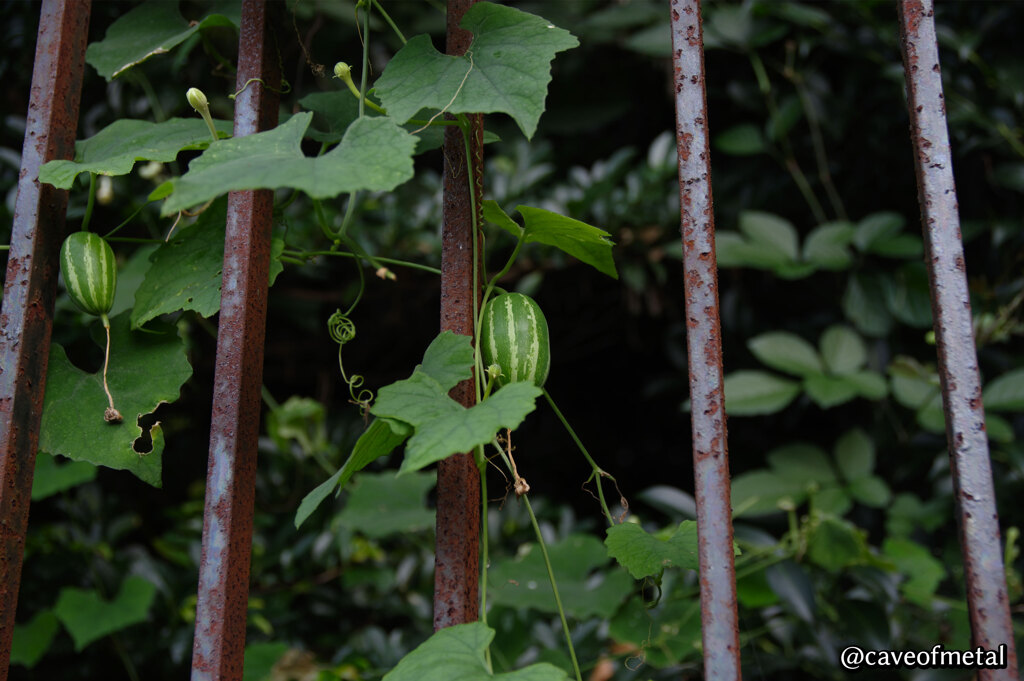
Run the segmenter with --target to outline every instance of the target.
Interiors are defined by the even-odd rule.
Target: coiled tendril
[[[374,398],[374,393],[368,389],[358,390],[364,382],[364,376],[355,374],[348,378],[344,369],[342,357],[342,348],[344,344],[352,340],[356,334],[356,328],[353,322],[339,309],[330,316],[327,323],[329,334],[332,339],[339,344],[338,356],[340,373],[350,392],[350,403],[359,406],[361,416],[366,420],[369,407]]]

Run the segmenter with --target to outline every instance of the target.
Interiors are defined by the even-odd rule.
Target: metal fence
[[[57,251],[63,237],[67,192],[37,182],[39,167],[49,160],[73,158],[90,10],[90,0],[43,0],[0,326],[0,681],[7,678],[44,391],[57,277]],[[1008,668],[979,671],[980,680],[1015,679],[1017,669],[981,396],[931,0],[899,0],[901,36],[949,450],[955,488],[973,642],[988,649],[1007,645]],[[192,675],[193,681],[242,679],[266,309],[272,193],[263,190],[231,193],[229,202]],[[686,307],[705,677],[724,680],[741,679],[722,362],[700,0],[670,0]],[[479,482],[471,456],[458,454],[439,464],[434,620],[437,629],[476,619],[478,596]],[[481,206],[482,176],[473,178],[477,201],[471,202],[461,139],[448,127],[446,151],[440,328],[472,334],[472,205]],[[279,73],[268,46],[276,3],[243,0],[234,136],[249,135],[276,126]],[[472,37],[457,24],[474,0],[448,0],[447,53],[462,54]],[[476,116],[473,157],[482,159],[482,118]],[[452,394],[466,405],[474,398],[468,381]]]

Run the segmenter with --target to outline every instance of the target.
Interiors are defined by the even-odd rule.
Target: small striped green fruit
[[[60,268],[68,293],[77,307],[88,314],[95,316],[105,316],[113,306],[116,283],[116,262],[112,249],[104,239],[92,232],[77,231],[66,238],[60,250]]]
[[[548,377],[550,365],[550,348],[547,322],[538,304],[528,296],[518,293],[507,293],[498,296],[489,301],[485,307],[480,331],[481,339],[481,349],[485,365],[496,364],[501,368],[502,375],[496,379],[499,386],[517,382],[530,382],[541,388]]]

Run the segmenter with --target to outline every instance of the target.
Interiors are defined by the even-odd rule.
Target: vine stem
[[[372,0],[373,4],[381,15],[389,25],[403,44],[403,45],[407,44],[407,40],[395,23],[385,10],[379,0]]]
[[[363,259],[363,256],[353,253],[341,251],[302,251],[285,249],[282,254],[302,259],[307,259],[318,256],[332,256],[345,257],[357,259]],[[410,268],[428,272],[433,274],[440,275],[441,271],[440,269],[418,263],[383,257],[375,256],[374,259],[377,262]]]
[[[606,477],[615,482],[615,478],[599,467],[553,400],[546,388],[542,388],[543,393],[550,406],[592,468],[591,478],[595,480],[599,500],[604,514],[610,525],[616,524],[608,506],[602,488],[601,479]]]
[[[105,330],[106,340],[105,354],[102,379],[104,390],[108,399],[109,407],[105,412],[104,419],[109,423],[118,423],[122,421],[122,416],[119,411],[115,408],[113,399],[107,383],[107,371],[109,363],[109,357],[111,341],[110,334],[110,325],[108,316],[104,313],[100,317]]]
[[[81,231],[87,231],[90,223],[94,207],[97,187],[96,186],[96,173],[90,172],[89,175],[89,189],[87,203],[81,226]]]
[[[527,493],[522,497],[536,535],[543,557],[556,603],[577,681],[582,681],[581,672],[562,603],[560,597],[547,548]]]

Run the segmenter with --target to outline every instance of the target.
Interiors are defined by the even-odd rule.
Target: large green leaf
[[[136,576],[130,576],[125,579],[117,596],[111,601],[104,601],[95,590],[84,590],[70,587],[62,589],[54,610],[56,616],[68,631],[74,641],[76,652],[104,636],[145,620],[156,593],[156,587],[146,579]]]
[[[496,634],[494,630],[479,622],[450,626],[437,631],[426,641],[404,657],[393,670],[384,676],[384,681],[484,681],[492,679],[496,681],[566,681],[567,677],[565,671],[547,663],[537,663],[516,671],[497,674],[492,672],[484,654]]]
[[[137,450],[135,443],[143,434],[137,418],[151,413],[162,403],[176,401],[182,384],[191,376],[192,370],[186,357],[184,344],[171,327],[157,329],[158,333],[130,332],[127,312],[111,319],[111,346],[108,384],[116,405],[125,420],[117,425],[105,422],[103,416],[107,401],[102,385],[102,372],[85,373],[70,363],[63,348],[58,343],[51,346],[39,444],[39,451],[63,455],[74,460],[130,471],[141,479],[157,487],[161,485],[161,460],[164,441],[159,422],[153,424],[149,431],[153,448],[147,453]]]
[[[39,181],[64,189],[70,189],[79,173],[87,172],[115,176],[129,174],[137,161],[173,162],[181,150],[205,149],[212,143],[209,130],[203,120],[197,117],[188,119],[172,118],[161,123],[130,119],[119,119],[90,138],[76,142],[74,160],[55,160],[44,164],[39,170]],[[224,136],[230,136],[233,128],[231,121],[215,120],[215,127]]]
[[[589,535],[572,535],[547,548],[561,599],[568,614],[578,617],[610,617],[633,588],[634,580],[622,570],[602,571],[603,579],[592,579],[592,572],[606,565],[609,559],[606,549],[597,538]],[[488,572],[490,600],[495,604],[531,608],[547,613],[558,613],[542,554],[538,546],[531,544],[520,550],[517,559],[497,561]]]
[[[108,82],[130,68],[154,55],[165,53],[184,41],[197,31],[217,26],[237,27],[240,23],[240,4],[237,0],[220,3],[200,20],[191,23],[183,18],[178,9],[178,3],[167,0],[151,0],[127,12],[110,25],[103,40],[89,45],[85,58]]]
[[[151,256],[151,264],[135,294],[135,302],[131,316],[132,327],[136,328],[161,315],[183,310],[191,310],[203,317],[209,317],[218,312],[220,307],[226,223],[227,199],[216,200],[193,224],[183,228],[170,240],[160,245]],[[271,285],[283,268],[280,258],[284,245],[283,240],[275,239],[272,244],[269,280]]]
[[[699,563],[697,552],[697,531],[696,522],[688,520],[682,522],[669,532],[652,535],[646,532],[638,523],[623,523],[607,528],[605,543],[609,555],[617,560],[636,579],[659,575],[666,567],[676,567],[694,570],[698,569]]]
[[[804,376],[821,372],[823,368],[822,361],[814,347],[809,343],[793,333],[779,331],[766,333],[748,340],[747,344],[752,353],[763,363],[773,368],[800,376]]]
[[[865,537],[866,533],[851,523],[832,515],[815,514],[809,528],[807,557],[813,562],[827,570],[835,572],[845,567],[864,563],[868,559],[869,553]]]
[[[375,91],[391,117],[403,123],[424,106],[453,113],[506,113],[514,119],[527,138],[532,138],[544,108],[551,63],[556,53],[577,46],[578,42],[571,34],[550,24],[547,20],[510,7],[480,1],[466,12],[460,26],[474,34],[474,39],[464,56],[450,56],[439,53],[426,35],[414,37],[394,56],[375,85]]]
[[[388,424],[386,419],[376,418],[356,442],[352,452],[341,468],[327,480],[319,485],[304,497],[297,510],[294,523],[297,529],[335,489],[343,487],[354,474],[375,460],[390,453],[407,438],[405,434],[396,434]]]
[[[443,331],[433,340],[424,353],[422,364],[418,366],[419,370],[437,381],[443,391],[448,392],[460,382],[471,378],[474,355],[472,340],[469,336],[456,334],[451,331]]]
[[[302,190],[312,197],[322,199],[357,190],[390,191],[413,176],[412,156],[417,140],[386,117],[363,117],[351,124],[339,145],[324,155],[311,158],[303,156],[300,143],[312,117],[312,113],[298,113],[273,130],[215,143],[189,165],[189,172],[173,181],[174,192],[165,202],[162,212],[165,216],[204,202],[226,192],[240,190],[290,188]]]
[[[435,523],[435,513],[427,508],[426,494],[436,483],[436,474],[417,473],[396,478],[392,472],[378,474],[362,473],[353,488],[343,511],[337,517],[338,524],[373,538],[378,538],[400,533],[406,533],[433,528]]]
[[[416,426],[416,431],[407,444],[405,458],[400,469],[400,473],[417,470],[456,453],[467,452],[478,446],[491,442],[500,429],[516,429],[528,413],[535,409],[535,400],[542,393],[541,389],[531,383],[523,382],[508,384],[486,400],[467,409],[455,403],[459,409]]]

